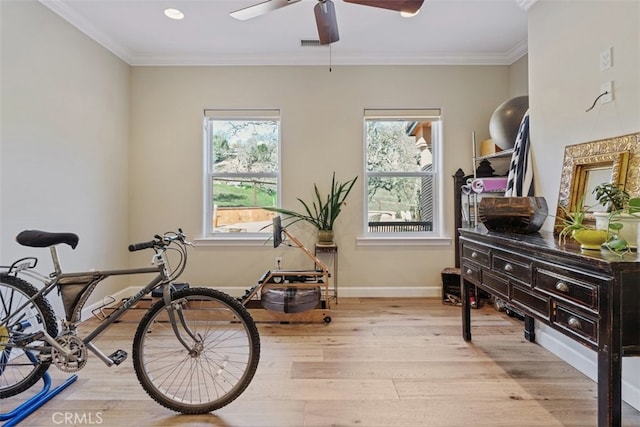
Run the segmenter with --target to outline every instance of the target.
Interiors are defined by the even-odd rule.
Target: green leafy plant
[[[613,252],[621,256],[630,251],[630,247],[629,242],[620,236],[620,231],[623,227],[622,218],[622,214],[630,214],[636,216],[640,216],[640,198],[631,198],[628,192],[624,190],[622,185],[611,183],[603,183],[596,186],[592,192],[599,204],[605,207],[608,213],[607,220],[607,230],[609,234],[605,246]]]
[[[607,212],[623,211],[627,208],[630,198],[629,193],[624,190],[622,186],[614,183],[603,183],[596,186],[592,192],[599,204],[605,207]]]
[[[584,197],[581,197],[577,205],[577,211],[569,212],[564,206],[560,206],[564,214],[562,221],[563,228],[559,231],[558,243],[563,245],[566,241],[566,237],[572,235],[578,231],[590,228],[584,224],[587,209],[584,208]]]
[[[266,210],[279,213],[285,216],[282,220],[287,221],[287,226],[300,221],[305,221],[312,224],[319,230],[333,230],[334,223],[339,215],[344,204],[345,200],[351,191],[357,179],[357,176],[350,180],[343,183],[337,182],[333,171],[330,194],[322,195],[316,183],[314,186],[314,197],[310,204],[299,198],[296,199],[302,204],[303,208],[300,212],[283,208],[271,207],[264,207]]]

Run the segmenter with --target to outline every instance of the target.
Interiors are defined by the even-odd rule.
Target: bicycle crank
[[[60,351],[54,347],[52,347],[52,361],[58,369],[64,372],[75,372],[80,370],[86,365],[88,353],[85,344],[77,336],[69,335],[63,335],[56,338],[56,340],[67,352],[67,353]]]

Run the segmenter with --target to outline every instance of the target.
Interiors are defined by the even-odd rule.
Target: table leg
[[[535,342],[535,321],[533,317],[526,315],[524,317],[524,338],[530,342]]]
[[[469,298],[470,290],[470,283],[465,280],[461,278],[461,300],[462,308],[461,306],[462,316],[462,327],[463,339],[466,341],[471,341],[471,328],[470,315],[471,317],[470,308]]]

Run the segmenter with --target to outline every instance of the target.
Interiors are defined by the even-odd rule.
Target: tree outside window
[[[205,202],[206,206],[204,223],[206,235],[228,237],[234,233],[265,234],[264,226],[270,224],[273,214],[260,207],[277,205],[279,185],[279,165],[280,123],[279,112],[275,110],[261,111],[214,111],[209,112],[204,124],[206,160]]]
[[[440,140],[440,130],[439,111],[424,111],[424,114],[416,115],[412,110],[387,111],[382,115],[375,110],[365,110],[365,135],[367,191],[366,216],[367,220],[365,234],[397,234],[420,235],[437,233],[436,203],[439,198],[437,192],[437,169],[434,155],[439,148]]]

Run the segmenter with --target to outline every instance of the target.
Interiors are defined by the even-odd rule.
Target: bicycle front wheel
[[[145,315],[138,326],[133,344],[133,363],[138,380],[149,395],[160,404],[172,410],[186,414],[201,414],[216,410],[235,400],[249,385],[258,366],[260,351],[260,342],[257,328],[249,313],[237,300],[222,292],[207,288],[190,288],[172,293],[170,308],[161,300],[154,304]],[[170,322],[169,310],[175,315],[175,326]]]

